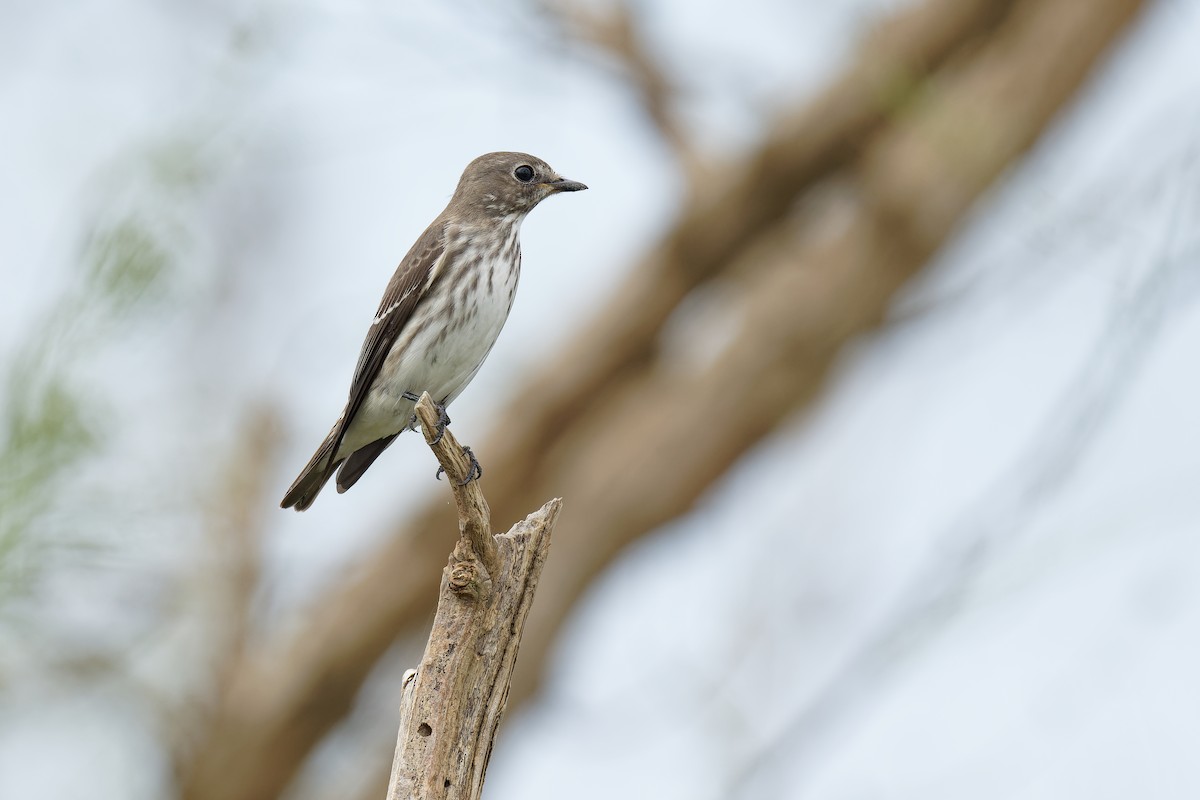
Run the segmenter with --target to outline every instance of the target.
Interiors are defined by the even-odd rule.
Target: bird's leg
[[[451,423],[444,402],[433,401],[434,405],[438,412],[438,419],[436,423],[436,433],[429,444],[437,444],[442,440],[447,426]],[[466,478],[459,485],[464,485],[482,476],[482,469],[478,461],[469,447],[464,447],[463,450],[470,460],[470,463]],[[416,403],[420,398],[412,392],[406,391],[400,395],[405,399]],[[409,423],[409,429],[415,429],[418,420],[415,413]],[[445,469],[439,466],[434,478],[439,480]]]
[[[440,442],[444,435],[445,429],[451,422],[445,407],[444,403],[433,401],[439,415],[436,425],[436,434],[431,443],[436,444]],[[419,401],[419,396],[410,391],[405,391],[401,393],[401,397],[414,403]],[[415,413],[411,418],[407,428],[410,430],[415,430],[417,426],[417,418]]]
[[[470,464],[465,479],[458,484],[464,486],[474,480],[481,479],[483,472],[481,465],[470,447],[463,446],[463,451],[470,460]],[[441,475],[445,472],[444,468],[439,466],[434,478],[440,480]]]
[[[418,425],[418,418],[415,413],[411,415],[410,420],[406,427],[406,430],[411,431],[415,431]],[[401,392],[401,397],[414,403],[418,402],[420,398],[412,392],[408,391]]]

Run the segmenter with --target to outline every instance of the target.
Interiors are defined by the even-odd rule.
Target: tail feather
[[[338,428],[336,425],[286,493],[281,503],[282,508],[294,507],[298,511],[304,511],[310,507],[321,490],[341,464],[343,460],[332,459],[333,451],[337,441]]]
[[[357,450],[348,456],[338,473],[337,480],[337,492],[343,493],[356,483],[374,461],[395,439],[400,434],[396,433],[375,441]]]

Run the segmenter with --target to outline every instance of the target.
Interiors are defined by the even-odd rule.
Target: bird
[[[362,346],[343,411],[320,446],[283,497],[280,507],[306,511],[336,471],[338,493],[350,489],[402,431],[415,425],[414,405],[424,391],[430,394],[439,410],[439,435],[449,421],[445,409],[465,389],[481,367],[506,322],[515,297],[521,265],[520,225],[531,210],[550,195],[588,189],[585,184],[562,177],[541,159],[521,152],[492,152],[468,163],[446,208],[432,222],[400,262],[385,291]],[[483,473],[472,453],[469,480]]]

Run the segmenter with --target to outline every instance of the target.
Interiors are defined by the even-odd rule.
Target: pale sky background
[[[1200,159],[1200,1],[1157,1],[1037,152],[977,209],[974,220],[905,303],[915,316],[853,349],[820,404],[745,459],[690,515],[632,548],[590,593],[556,652],[542,700],[506,720],[488,776],[488,798],[720,798],[1049,800],[1200,797],[1200,369]],[[77,379],[110,419],[110,440],[46,529],[48,541],[86,535],[98,549],[51,548],[44,582],[7,612],[27,620],[29,639],[0,640],[0,797],[156,798],[169,777],[152,716],[127,687],[63,685],[39,671],[38,637],[127,642],[135,680],[169,694],[185,691],[203,632],[153,629],[162,605],[203,553],[194,502],[212,493],[249,401],[279,402],[285,417],[286,456],[276,477],[280,495],[340,410],[365,326],[399,256],[445,204],[466,161],[487,150],[526,149],[592,189],[539,206],[523,227],[524,272],[512,318],[483,371],[455,406],[455,431],[484,431],[527,370],[615,287],[630,262],[669,223],[681,184],[621,83],[585,52],[553,42],[523,10],[478,3],[159,3],[123,0],[102,4],[9,3],[0,35],[0,319],[0,369],[5,369],[71,282],[88,229],[135,209],[179,242],[180,262],[154,312],[129,320],[79,366]],[[888,2],[668,2],[643,4],[654,40],[683,82],[685,113],[701,144],[719,154],[751,141],[766,113],[821,86]],[[405,436],[350,494],[325,496],[305,515],[266,510],[272,591],[263,608],[301,625],[307,598],[370,549],[392,519],[442,487],[421,441]],[[200,165],[196,184],[164,192],[153,154]],[[350,760],[333,746],[323,763],[333,776]],[[900,634],[857,658],[881,629]],[[928,607],[948,586],[953,602]]]

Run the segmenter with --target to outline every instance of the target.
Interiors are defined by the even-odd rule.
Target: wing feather
[[[388,284],[376,315],[364,340],[351,385],[347,407],[339,422],[339,426],[330,459],[335,458],[346,432],[366,398],[394,343],[409,320],[429,285],[436,266],[445,253],[445,224],[439,220],[430,226],[411,248]]]

